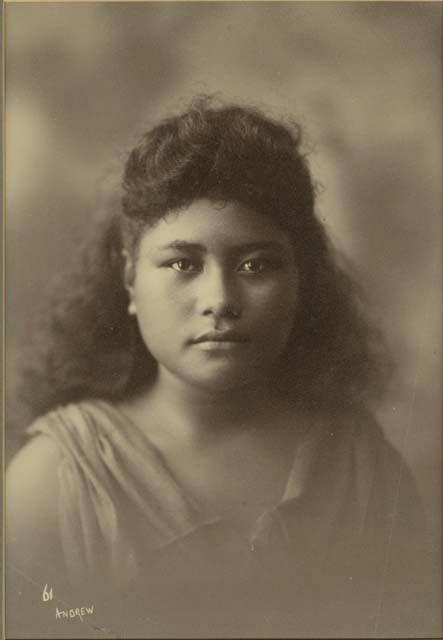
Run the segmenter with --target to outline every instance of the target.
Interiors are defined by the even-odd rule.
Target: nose
[[[241,308],[240,293],[236,285],[234,274],[225,273],[223,269],[219,268],[212,268],[203,273],[199,284],[198,299],[198,312],[205,316],[213,316],[214,320],[225,319],[238,319],[241,315]]]

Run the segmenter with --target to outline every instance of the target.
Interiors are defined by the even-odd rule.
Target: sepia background
[[[441,537],[441,162],[442,40],[440,3],[288,2],[151,2],[146,3],[6,4],[6,135],[7,419],[8,452],[16,451],[18,433],[27,425],[27,417],[12,412],[22,345],[28,339],[49,282],[73,252],[135,135],[164,113],[181,109],[196,93],[216,92],[225,98],[267,107],[271,114],[295,116],[304,126],[312,171],[322,188],[317,211],[336,243],[353,260],[375,316],[387,335],[398,368],[379,416],[387,433],[409,462],[425,502],[434,532]]]

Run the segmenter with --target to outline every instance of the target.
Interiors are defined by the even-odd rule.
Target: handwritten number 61
[[[46,583],[45,586],[43,590],[43,593],[42,598],[44,602],[47,602],[53,599],[53,590],[51,586],[48,592],[48,586]]]

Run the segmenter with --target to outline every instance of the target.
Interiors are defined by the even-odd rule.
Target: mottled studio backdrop
[[[269,107],[272,113],[295,114],[305,126],[314,174],[324,187],[317,207],[335,241],[354,260],[375,313],[391,344],[399,368],[380,416],[388,434],[411,464],[436,532],[441,534],[441,157],[441,52],[441,3],[239,2],[6,4],[7,346],[7,392],[14,394],[21,345],[28,334],[51,275],[59,270],[81,237],[111,173],[137,132],[165,109],[180,109],[195,93],[220,92],[223,96]],[[15,433],[10,425],[6,438],[14,449]]]

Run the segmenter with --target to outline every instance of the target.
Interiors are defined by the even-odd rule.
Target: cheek
[[[174,344],[172,337],[180,337],[186,324],[186,320],[190,313],[187,294],[171,285],[170,281],[157,273],[155,277],[147,277],[139,278],[134,285],[133,298],[136,306],[137,320],[141,334],[147,347],[155,357],[158,352],[168,351]]]
[[[134,286],[133,293],[133,297],[139,314],[149,317],[150,314],[154,319],[162,313],[169,312],[164,318],[166,322],[172,313],[174,316],[174,309],[178,311],[183,308],[184,303],[183,298],[177,290],[170,283],[167,278],[162,278],[159,274],[155,277],[150,277],[146,276],[137,280]]]
[[[274,333],[288,334],[292,328],[294,320],[297,303],[297,285],[295,281],[290,281],[279,283],[271,283],[263,288],[250,293],[250,308],[252,317],[252,321],[262,326],[264,330]]]
[[[169,298],[162,293],[161,288],[158,281],[150,280],[146,278],[140,279],[135,283],[133,291],[133,299],[135,303],[137,318],[141,332],[145,340],[162,332],[167,322],[171,315],[168,309],[170,302]]]

